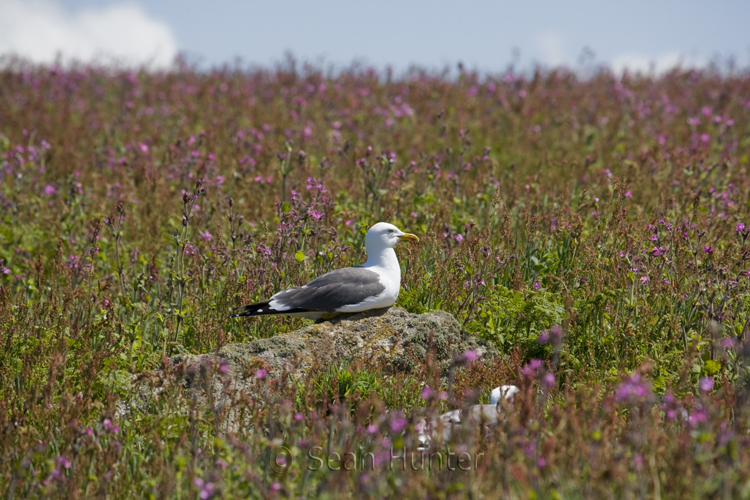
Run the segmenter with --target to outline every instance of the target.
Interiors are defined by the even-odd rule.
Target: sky
[[[341,68],[357,63],[403,71],[415,66],[431,70],[454,68],[460,61],[467,68],[487,72],[503,72],[511,65],[519,70],[564,65],[572,69],[607,65],[618,71],[660,72],[679,64],[685,67],[702,67],[712,62],[724,65],[732,58],[740,68],[750,68],[750,1],[634,0],[616,2],[603,0],[532,0],[511,2],[498,0],[383,0],[373,1],[293,0],[243,1],[213,0],[0,0],[0,55],[17,54],[37,62],[51,63],[60,54],[64,60],[108,62],[115,60],[125,65],[147,65],[153,69],[169,68],[178,54],[202,68],[238,64],[242,67],[275,65],[284,61],[287,55],[325,67]]]

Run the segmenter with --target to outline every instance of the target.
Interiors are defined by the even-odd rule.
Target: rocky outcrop
[[[237,373],[250,366],[264,366],[272,378],[285,371],[292,371],[298,376],[304,374],[316,361],[321,364],[334,363],[347,363],[357,359],[377,360],[382,358],[393,371],[411,371],[415,365],[423,363],[431,343],[435,347],[438,361],[444,364],[448,363],[454,354],[473,349],[481,356],[490,349],[487,344],[464,331],[456,319],[448,313],[440,312],[420,314],[412,314],[401,308],[395,307],[342,316],[327,321],[308,326],[290,334],[243,343],[225,345],[219,352],[218,357],[228,364],[231,371]],[[174,357],[173,362],[191,361],[190,357]]]
[[[216,412],[231,409],[233,398],[246,397],[265,401],[270,385],[268,379],[280,379],[287,374],[297,379],[303,378],[312,367],[341,363],[346,364],[356,360],[381,361],[390,372],[408,372],[424,363],[429,349],[434,346],[438,363],[445,369],[450,365],[454,356],[473,349],[479,357],[495,352],[495,348],[465,331],[452,315],[442,312],[412,314],[401,308],[393,307],[336,317],[330,320],[305,327],[295,332],[266,339],[259,339],[246,343],[228,344],[216,352],[199,355],[179,355],[171,357],[168,372],[183,378],[185,385],[193,397],[211,405]],[[154,390],[141,386],[136,397],[142,410],[146,410],[154,396]],[[212,386],[212,398],[205,399],[207,386]],[[265,376],[263,381],[257,379],[256,375],[261,368]]]

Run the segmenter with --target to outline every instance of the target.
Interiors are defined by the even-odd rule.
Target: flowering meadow
[[[693,498],[750,498],[750,71],[674,70],[661,76],[615,75],[605,68],[583,76],[562,68],[494,74],[413,70],[401,75],[355,66],[334,72],[288,60],[271,69],[201,71],[184,64],[169,72],[130,71],[104,67],[43,67],[5,58],[0,70],[0,488],[6,498]],[[380,220],[420,236],[421,243],[396,247],[404,274],[398,305],[413,313],[443,310],[497,349],[497,355],[461,354],[443,371],[430,354],[408,373],[368,359],[315,368],[302,378],[270,373],[267,365],[250,366],[249,376],[266,397],[240,397],[234,405],[250,425],[233,427],[224,412],[184,388],[187,367],[169,361],[179,355],[215,352],[223,345],[286,334],[311,322],[293,318],[230,319],[231,310],[336,268],[364,262],[364,232]],[[504,419],[495,429],[471,425],[422,447],[416,437],[420,418],[487,401],[492,387],[515,383],[521,390],[511,403],[501,402]],[[194,376],[227,381],[226,365],[207,361]],[[139,403],[147,386],[150,404]]]

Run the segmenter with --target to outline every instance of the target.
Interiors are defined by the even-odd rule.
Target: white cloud
[[[626,70],[632,73],[652,74],[657,75],[665,73],[675,68],[679,67],[684,69],[691,68],[699,68],[704,66],[708,63],[704,59],[697,57],[687,57],[676,52],[671,52],[655,57],[651,57],[638,54],[624,54],[617,57],[612,60],[611,67],[616,74],[620,74]]]
[[[536,41],[537,46],[540,50],[544,59],[544,63],[548,64],[552,66],[557,66],[565,63],[565,60],[562,41],[558,34],[552,32],[546,32],[537,36]]]
[[[124,3],[98,8],[87,8],[74,13],[67,12],[54,0],[0,0],[0,55],[15,54],[39,63],[52,63],[60,54],[64,63],[73,60],[88,62],[117,62],[128,65],[147,65],[151,67],[168,67],[178,52],[176,40],[168,25],[150,17],[140,6]]]

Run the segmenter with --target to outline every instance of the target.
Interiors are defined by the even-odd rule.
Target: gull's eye
[[[389,233],[393,233],[393,230],[391,229],[388,230]]]

